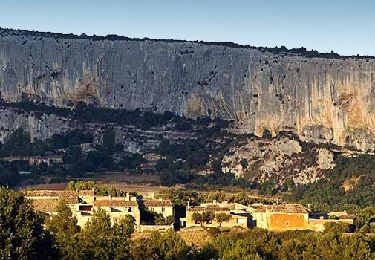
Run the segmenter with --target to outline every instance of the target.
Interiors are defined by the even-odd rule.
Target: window
[[[160,211],[165,212],[165,207],[162,207],[162,210]]]
[[[132,208],[130,207],[128,207],[128,212],[132,212]]]

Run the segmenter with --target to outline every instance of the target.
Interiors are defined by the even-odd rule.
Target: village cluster
[[[135,221],[135,230],[138,232],[145,232],[154,230],[163,231],[171,229],[187,229],[195,227],[207,227],[230,228],[236,227],[249,228],[258,227],[273,231],[300,230],[306,230],[323,231],[326,223],[345,223],[352,226],[355,216],[342,212],[318,213],[310,212],[305,206],[298,204],[279,204],[271,205],[255,204],[248,206],[236,203],[220,202],[205,203],[193,207],[187,204],[185,217],[175,218],[175,207],[171,200],[161,199],[156,199],[154,193],[143,194],[141,197],[130,196],[128,192],[125,197],[97,196],[94,191],[90,190],[72,191],[65,190],[61,191],[55,190],[30,190],[25,192],[27,198],[31,200],[35,210],[50,214],[56,214],[59,203],[63,200],[71,209],[73,215],[77,218],[79,226],[84,227],[87,222],[91,219],[94,212],[100,208],[105,210],[111,219],[112,223],[116,223],[124,217],[131,214]],[[172,219],[171,223],[167,221],[158,224],[145,222],[142,215],[148,212],[155,213],[163,219]]]

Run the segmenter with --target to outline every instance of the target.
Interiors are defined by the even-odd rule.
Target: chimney
[[[110,194],[108,197],[109,201],[113,200],[112,199],[112,196]]]
[[[187,204],[187,209],[191,208],[190,207],[190,201],[188,199]]]

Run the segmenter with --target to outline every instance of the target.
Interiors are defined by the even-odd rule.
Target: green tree
[[[327,233],[334,233],[338,234],[347,233],[349,230],[349,225],[345,223],[331,222],[329,222],[324,225],[325,231]]]
[[[71,209],[62,200],[57,209],[57,214],[46,220],[46,224],[47,228],[51,233],[54,237],[57,243],[60,253],[62,259],[77,259],[79,256],[78,248],[77,245],[79,241],[79,235],[80,229],[77,224],[77,220],[72,214]]]
[[[188,246],[180,236],[173,231],[169,231],[164,234],[160,234],[159,232],[152,232],[150,236],[146,238],[142,238],[135,240],[132,246],[131,251],[131,255],[133,259],[195,259],[196,252],[195,248]]]
[[[193,212],[191,217],[193,218],[191,219],[197,223],[198,222],[201,226],[202,228],[203,226],[203,218],[202,213],[197,212]]]
[[[19,156],[26,155],[30,155],[31,153],[31,146],[30,135],[29,133],[24,131],[22,128],[19,128],[16,130],[7,137],[2,147],[1,154],[4,156],[21,155]]]
[[[125,237],[130,238],[130,236],[134,233],[135,229],[136,221],[134,217],[130,215],[126,215],[118,222],[120,223],[116,223],[116,227],[122,230],[121,233],[124,234]]]
[[[27,201],[22,193],[11,191],[0,186],[0,259],[47,259],[57,257],[57,253],[53,246],[52,238],[49,233],[44,230],[42,225],[43,221],[42,217],[34,211],[29,201]]]
[[[165,220],[162,214],[160,214],[156,213],[154,216],[154,221],[155,225],[163,225],[165,224]]]
[[[367,207],[367,208],[360,210],[356,215],[355,221],[354,223],[357,229],[364,233],[368,233],[373,232],[375,231],[371,230],[371,224],[375,222],[375,207]]]
[[[197,212],[193,212],[192,217],[193,220],[199,223],[203,227],[205,222],[206,223],[207,223],[213,220],[214,218],[215,217],[213,212],[209,211],[206,211],[201,213]]]
[[[111,227],[111,221],[109,216],[104,209],[99,208],[98,210],[95,210],[91,219],[86,225],[81,234],[80,240],[81,258],[90,259],[129,259],[130,239],[131,235],[134,231],[135,220],[131,216],[125,217]]]
[[[248,165],[248,160],[245,158],[244,158],[240,160],[240,163],[243,169],[247,169]]]
[[[112,259],[116,256],[115,247],[115,236],[113,230],[111,226],[111,222],[110,217],[106,214],[105,210],[99,208],[98,210],[95,210],[91,219],[86,225],[81,234],[80,243],[81,253],[82,253],[81,257],[88,259]]]
[[[103,138],[102,142],[103,148],[111,152],[111,150],[112,152],[116,143],[115,137],[115,133],[114,129],[106,129],[103,134]]]
[[[222,226],[222,222],[225,222],[230,220],[231,219],[231,215],[229,214],[227,214],[223,212],[219,213],[218,212],[215,216],[216,221],[218,222],[220,227]]]
[[[134,217],[130,215],[126,215],[117,223],[113,226],[113,235],[112,244],[114,252],[115,253],[113,253],[116,259],[128,259],[130,255],[129,251],[131,246],[130,239],[135,230],[135,221]]]
[[[168,216],[165,218],[165,224],[168,225],[172,225],[174,223],[175,217],[172,215]]]
[[[188,205],[188,201],[190,206],[197,206],[201,203],[203,202],[203,198],[201,194],[196,191],[191,190],[173,189],[169,189],[164,191],[163,190],[163,194],[168,198],[172,200],[173,204],[177,205],[186,206]]]

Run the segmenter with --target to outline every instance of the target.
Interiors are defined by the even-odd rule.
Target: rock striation
[[[0,29],[0,95],[3,100],[9,102],[17,102],[26,97],[36,99],[50,105],[65,106],[80,101],[117,109],[130,109],[143,108],[152,109],[157,112],[169,111],[190,117],[206,115],[234,120],[237,131],[261,135],[266,128],[274,135],[283,130],[291,130],[298,134],[302,140],[333,143],[342,146],[350,146],[365,151],[375,149],[375,59],[360,59],[355,57],[337,58],[310,58],[288,52],[272,53],[261,49],[245,47],[238,48],[194,42],[121,39],[113,38],[97,39],[93,37],[62,37],[40,33],[25,33],[20,31]]]

